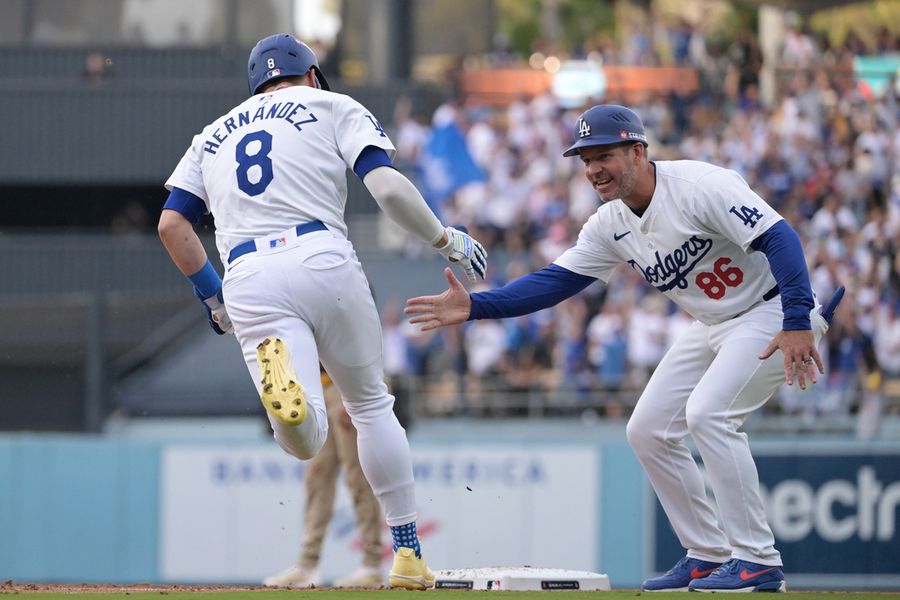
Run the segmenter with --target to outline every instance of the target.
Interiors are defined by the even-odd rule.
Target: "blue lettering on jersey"
[[[291,110],[290,113],[286,114],[283,118],[287,121],[293,124],[294,123],[293,118],[301,109],[305,110],[307,108],[298,102],[298,105]]]
[[[748,226],[752,229],[763,218],[763,214],[756,208],[741,205],[740,211],[733,205],[728,211],[740,219],[744,225]]]
[[[270,106],[266,116],[267,119],[274,118],[278,112],[281,107],[281,103],[274,103]]]
[[[387,137],[385,131],[378,121],[372,116],[367,114],[366,116],[371,122],[375,128],[379,133],[380,137]]]
[[[299,131],[303,131],[301,125],[317,122],[317,118],[310,112],[307,119],[293,123],[294,128]]]
[[[294,107],[294,102],[284,102],[281,109],[276,116],[283,119]]]
[[[713,244],[712,240],[693,236],[684,242],[681,246],[665,256],[661,256],[659,252],[655,253],[655,263],[644,268],[639,265],[636,260],[629,260],[628,263],[642,274],[646,281],[662,292],[675,288],[684,289],[688,286],[687,276],[710,250]]]
[[[298,131],[302,131],[302,125],[314,123],[319,120],[311,113],[307,112],[302,115],[302,120],[295,120],[299,112],[307,110],[305,106],[299,103],[289,102],[274,103],[268,107],[264,106],[259,107],[251,118],[250,111],[243,111],[236,115],[237,123],[234,117],[229,117],[224,121],[225,133],[223,134],[221,128],[217,128],[211,135],[212,140],[205,140],[203,150],[211,154],[215,154],[220,146],[228,137],[232,133],[258,120],[276,119],[283,119],[289,123]]]

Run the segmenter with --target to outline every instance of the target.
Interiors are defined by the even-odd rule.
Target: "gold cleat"
[[[261,402],[268,412],[284,425],[295,426],[302,424],[307,414],[307,399],[303,388],[300,384],[291,363],[288,350],[280,338],[266,338],[257,347],[257,356],[261,377]]]
[[[400,546],[395,553],[392,568],[389,575],[389,584],[391,588],[403,588],[413,590],[424,590],[434,587],[435,576],[425,563],[424,558],[417,558],[413,549]]]

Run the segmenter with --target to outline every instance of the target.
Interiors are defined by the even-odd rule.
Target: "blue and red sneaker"
[[[676,563],[668,572],[661,576],[645,580],[641,586],[641,590],[647,592],[682,591],[687,591],[690,583],[694,580],[708,576],[723,564],[722,563],[706,561],[686,556]]]
[[[786,588],[784,573],[781,566],[765,565],[737,559],[730,559],[706,578],[692,580],[689,585],[689,591],[694,592],[785,592]]]

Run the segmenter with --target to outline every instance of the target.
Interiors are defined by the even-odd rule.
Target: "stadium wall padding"
[[[258,583],[258,577],[288,565],[257,562],[268,541],[288,549],[277,555],[288,561],[297,551],[303,465],[282,453],[262,430],[248,437],[206,422],[172,426],[179,436],[166,436],[164,424],[156,423],[153,435],[86,436],[24,433],[0,435],[0,578],[23,582],[185,582]],[[528,557],[525,546],[539,549],[542,562],[566,555],[559,548],[579,544],[592,564],[538,564],[558,568],[586,568],[608,574],[614,588],[636,588],[643,578],[665,569],[681,552],[624,437],[624,423],[488,421],[417,422],[410,435],[419,481],[420,524],[428,553],[443,562],[468,560],[468,566],[488,566],[496,556]],[[754,443],[767,500],[776,512],[773,523],[792,587],[900,589],[898,514],[900,496],[900,441],[863,442],[837,439],[825,441],[764,440]],[[322,562],[333,564],[334,548],[354,546],[350,500],[341,492]],[[519,519],[514,539],[491,534],[492,524],[510,514]],[[216,563],[213,556],[192,557],[203,544],[238,548]],[[461,555],[441,545],[459,545],[463,542],[485,552]],[[279,506],[272,515],[259,513],[260,498]],[[272,502],[272,494],[290,493],[283,502]],[[434,562],[434,568],[467,566]],[[191,427],[203,429],[192,437]],[[536,483],[527,490],[531,474]]]

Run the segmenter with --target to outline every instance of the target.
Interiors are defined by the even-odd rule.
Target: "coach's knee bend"
[[[690,405],[686,411],[686,423],[688,430],[693,437],[701,437],[708,435],[714,431],[724,429],[725,422],[721,415],[715,413],[708,410],[697,409],[691,410]]]
[[[666,443],[666,436],[651,419],[642,418],[638,413],[635,413],[628,422],[626,428],[626,437],[630,445],[637,455],[641,455],[642,453],[651,452],[656,448]]]

